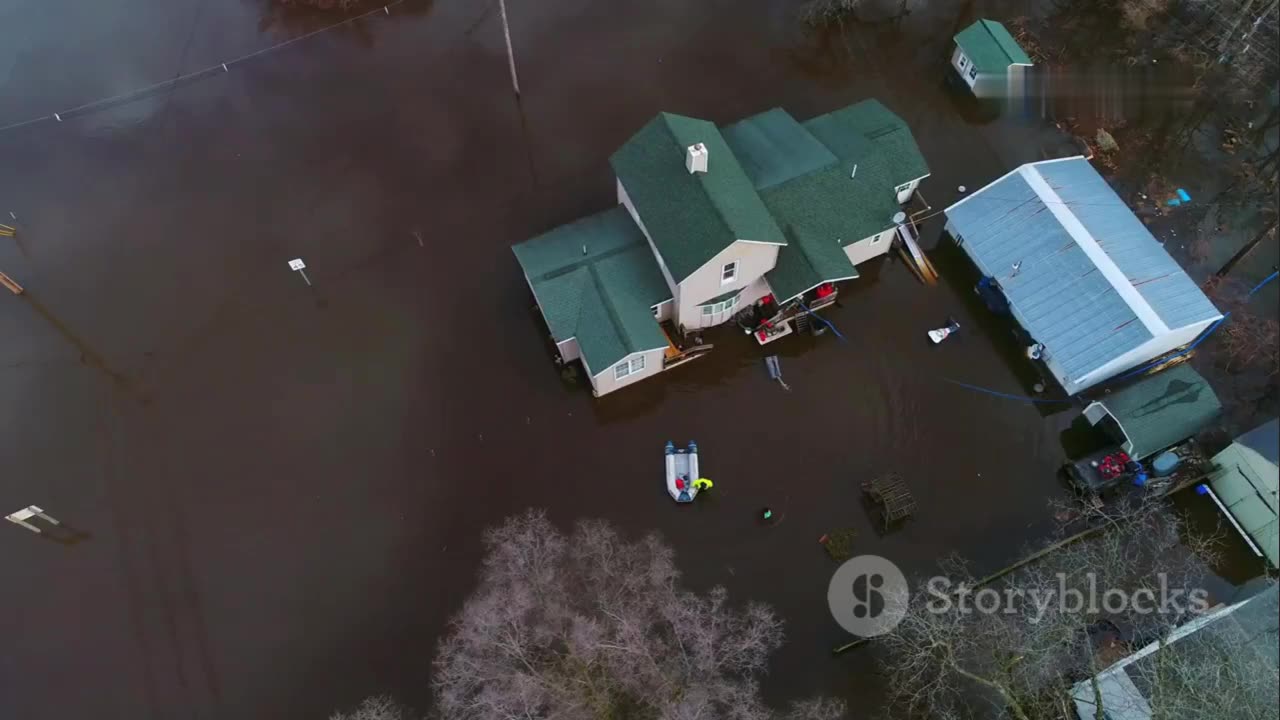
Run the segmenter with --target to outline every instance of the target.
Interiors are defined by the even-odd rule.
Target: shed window
[[[734,282],[737,278],[737,261],[733,261],[725,264],[722,269],[722,285]]]
[[[895,192],[900,194],[906,191],[911,188],[911,183],[907,183],[900,185],[895,188]]]
[[[615,365],[614,370],[615,380],[620,380],[630,375],[638,373],[644,370],[645,366],[645,360],[643,355],[640,355]]]
[[[975,79],[978,72],[976,66],[972,66],[969,71],[969,76],[971,79]]]

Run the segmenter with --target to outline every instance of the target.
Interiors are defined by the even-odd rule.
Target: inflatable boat
[[[699,478],[698,455],[696,443],[691,440],[686,448],[677,449],[672,441],[667,441],[665,448],[666,481],[669,494],[678,502],[685,503],[692,502],[698,491],[693,482]]]

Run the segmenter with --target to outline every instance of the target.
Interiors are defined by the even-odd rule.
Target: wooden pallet
[[[916,509],[917,504],[908,486],[898,473],[892,472],[863,483],[861,488],[880,506],[883,524],[886,529],[893,523],[911,516]]]

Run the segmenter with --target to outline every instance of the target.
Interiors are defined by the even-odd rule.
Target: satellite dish
[[[893,215],[892,222],[896,224],[901,224],[905,222],[907,216],[904,212],[900,211]]]

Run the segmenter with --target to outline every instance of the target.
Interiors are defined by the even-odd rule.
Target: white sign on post
[[[306,265],[300,257],[289,261],[288,263],[291,270],[299,272],[309,287],[311,284],[305,272]]]

